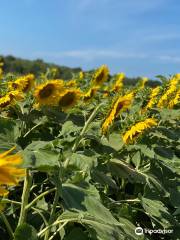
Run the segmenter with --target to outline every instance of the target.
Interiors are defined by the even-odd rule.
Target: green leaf
[[[96,167],[97,165],[97,157],[95,155],[91,156],[87,156],[83,154],[85,152],[81,152],[77,153],[73,153],[70,157],[69,165],[72,165],[76,167],[76,168],[85,172],[90,172],[92,168]]]
[[[100,201],[99,195],[95,187],[91,186],[90,187],[89,189],[85,189],[71,184],[63,184],[62,189],[62,194],[65,205],[65,207],[69,210],[77,209],[76,210],[88,212],[91,215],[103,220],[104,221],[111,221],[112,225],[113,223],[117,224],[117,220],[113,217],[109,210],[105,207],[103,205]]]
[[[94,170],[91,175],[92,175],[92,179],[96,182],[100,183],[102,185],[106,185],[111,187],[115,189],[118,189],[118,187],[115,182],[111,177],[112,176],[109,176],[106,174],[100,171],[96,170]]]
[[[25,223],[21,225],[16,229],[14,236],[14,240],[38,240],[37,233],[34,227],[28,224]]]
[[[2,150],[3,148],[3,151],[9,149],[14,146],[15,146],[18,138],[21,135],[20,130],[19,122],[17,120],[15,123],[15,121],[2,118],[0,118],[0,145]]]
[[[109,138],[103,137],[101,139],[101,143],[105,146],[111,147],[114,150],[119,151],[122,147],[125,144],[122,142],[122,138],[121,140],[120,134],[115,133],[111,133],[113,134],[110,134]]]
[[[54,169],[54,168],[59,166],[58,162],[59,158],[59,153],[56,151],[55,150],[53,145],[50,141],[49,143],[41,141],[35,141],[26,147],[22,153],[23,155],[24,160],[23,167],[37,169],[41,171],[49,171]]]
[[[108,222],[108,219],[104,219],[104,220],[96,218],[96,216],[91,216],[90,214],[82,212],[77,213],[73,212],[66,211],[60,216],[59,220],[67,221],[71,222],[77,222],[84,225],[88,230],[92,238],[90,239],[107,240],[118,240],[122,239],[123,240],[128,239],[132,239],[133,238],[128,238],[128,235],[125,234],[121,228],[124,225],[122,224],[114,224],[109,220]]]
[[[145,183],[146,183],[146,179],[145,175],[140,172],[136,170],[132,167],[126,163],[120,160],[116,159],[111,159],[109,162],[110,168],[110,170],[113,176],[114,175],[124,178],[128,179],[130,182]]]
[[[150,199],[142,197],[141,199],[141,203],[144,209],[148,214],[154,222],[154,223],[159,224],[164,228],[170,228],[178,223],[174,219],[171,214],[166,207],[161,201],[154,199]]]

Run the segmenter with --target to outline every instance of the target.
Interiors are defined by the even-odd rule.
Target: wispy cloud
[[[47,57],[62,58],[70,58],[79,59],[87,61],[91,61],[97,59],[107,58],[116,59],[142,59],[147,57],[147,56],[143,54],[129,53],[122,53],[121,51],[115,50],[73,50],[69,51],[53,52],[36,52],[35,55],[43,57]]]
[[[32,55],[45,58],[63,59],[67,59],[82,60],[88,62],[100,59],[104,60],[115,59],[134,60],[142,60],[146,59],[146,60],[163,62],[178,63],[180,62],[180,57],[172,54],[172,55],[153,54],[140,52],[123,52],[119,50],[106,50],[104,49],[100,50],[96,50],[91,49],[87,50],[73,50],[69,51],[51,52],[36,52]]]

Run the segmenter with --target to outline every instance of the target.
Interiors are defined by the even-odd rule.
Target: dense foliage
[[[31,74],[19,76],[1,71],[0,108],[0,210],[0,239],[30,240],[45,239],[79,240],[160,239],[179,239],[180,233],[180,172],[179,107],[179,89],[180,75],[176,74],[169,79],[162,78],[162,85],[155,88],[147,86],[148,79],[142,78],[133,86],[124,86],[123,81],[125,76],[121,73],[111,77],[108,68],[104,65],[95,71],[86,73],[78,72],[73,74],[73,78],[66,81],[58,80],[55,75],[56,71],[52,69],[35,77]],[[139,226],[145,229],[152,229],[170,230],[167,234],[159,233],[136,235],[135,228]],[[14,169],[13,160],[18,157],[22,157],[23,162]],[[10,149],[16,145],[16,149]]]

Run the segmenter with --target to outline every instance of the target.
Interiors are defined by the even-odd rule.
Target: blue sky
[[[85,70],[91,69],[102,64],[107,64],[112,73],[124,71],[127,76],[142,76],[153,77],[158,74],[162,74],[166,75],[180,72],[180,0],[0,0],[0,54],[11,54],[19,57],[31,59],[41,58],[46,61],[74,67],[81,67]]]

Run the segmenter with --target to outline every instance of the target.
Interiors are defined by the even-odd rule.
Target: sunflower
[[[83,71],[80,71],[79,74],[79,78],[80,80],[84,78],[84,74]]]
[[[59,107],[64,111],[65,111],[76,104],[82,95],[80,90],[78,89],[65,89],[65,91],[61,94],[59,99],[58,102]]]
[[[35,78],[33,74],[29,74],[25,76],[23,76],[19,78],[13,82],[9,82],[8,85],[8,87],[10,91],[12,90],[16,90],[24,92],[28,92],[34,85],[34,80]]]
[[[21,155],[17,153],[15,154],[9,154],[15,149],[14,147],[9,150],[1,154],[0,155],[0,196],[7,195],[8,193],[8,192],[5,187],[6,186],[12,186],[17,185],[21,178],[22,177],[25,175],[25,171],[24,170],[17,167],[17,165],[18,165],[22,163],[22,159]]]
[[[2,96],[0,99],[0,108],[4,108],[12,105],[16,103],[16,101],[21,100],[22,100],[24,96],[23,95],[22,93],[16,90],[15,91],[11,91],[7,93],[5,94],[7,95]]]
[[[120,73],[116,76],[116,80],[113,86],[112,87],[112,91],[119,91],[123,86],[123,81],[125,78],[125,74],[124,73]]]
[[[83,95],[83,100],[86,102],[92,99],[95,95],[99,88],[100,87],[92,87],[87,91],[88,92]]]
[[[111,92],[111,90],[110,86],[105,86],[103,89],[103,97],[109,97]]]
[[[177,90],[177,85],[179,80],[178,79],[173,77],[170,81],[169,81],[167,90],[164,93],[159,100],[157,104],[157,107],[162,108],[167,106],[168,100],[168,99],[172,97],[172,96]]]
[[[138,89],[139,89],[139,90],[144,88],[146,83],[148,82],[148,78],[147,77],[143,77],[140,82],[140,85]]]
[[[123,138],[124,143],[127,144],[131,142],[132,142],[147,129],[157,125],[157,121],[153,118],[149,118],[144,121],[139,122],[134,125],[124,134],[122,138]]]
[[[102,85],[102,83],[106,81],[108,79],[109,71],[108,67],[106,65],[102,65],[101,67],[96,70],[92,78],[92,83],[94,86],[98,86]]]
[[[50,106],[54,106],[58,105],[60,93],[62,93],[64,90],[64,84],[63,80],[50,80],[45,83],[39,85],[35,87],[34,95],[36,102],[38,105],[39,106],[45,105]]]
[[[147,104],[143,110],[143,111],[147,111],[147,110],[152,108],[157,102],[157,97],[160,91],[160,87],[158,85],[157,87],[151,90],[151,92],[149,100]]]
[[[2,79],[3,75],[3,71],[1,67],[0,68],[0,79]]]
[[[69,81],[64,85],[67,87],[71,87],[69,88],[76,87],[77,87],[77,83],[75,79],[73,79]]]
[[[12,91],[8,92],[8,95],[13,98],[13,100],[19,101],[24,99],[24,94],[21,92],[17,90]]]
[[[109,113],[104,122],[102,125],[102,133],[105,134],[106,134],[109,127],[117,116],[118,116],[119,113],[124,111],[128,109],[131,105],[133,100],[134,93],[132,92],[130,92],[130,93],[123,96],[118,97],[114,102]]]
[[[1,97],[0,98],[0,108],[4,108],[8,106],[12,105],[13,101],[13,96],[8,94],[5,95]]]
[[[180,88],[176,93],[175,97],[171,100],[170,100],[168,104],[168,108],[171,109],[176,105],[180,103]]]

